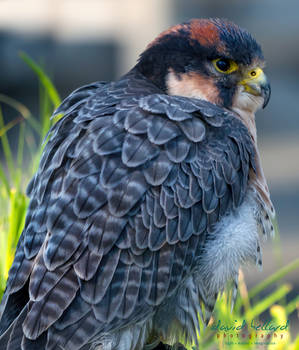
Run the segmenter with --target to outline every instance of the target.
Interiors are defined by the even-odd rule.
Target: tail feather
[[[28,305],[26,305],[23,309],[19,315],[15,320],[12,325],[13,326],[11,332],[7,348],[7,350],[12,350],[21,349],[21,345],[23,337],[23,335],[22,324],[26,317],[28,310]]]
[[[27,304],[16,319],[13,321],[9,327],[0,337],[0,350],[12,350],[21,349],[22,338],[23,338],[22,324],[27,314],[28,308]]]
[[[11,332],[11,331],[9,328],[7,331],[0,336],[0,350],[7,350],[7,347],[8,345]]]
[[[41,350],[46,348],[47,332],[43,333],[40,337],[33,341],[29,340],[30,339],[25,338],[23,331],[22,325],[25,319],[28,312],[28,304],[26,304],[22,311],[15,319],[11,324],[7,330],[0,336],[0,350]]]
[[[17,319],[27,303],[29,299],[27,284],[20,290],[14,293],[10,294],[6,291],[4,295],[1,303],[0,324],[0,337],[11,325],[15,319]]]
[[[34,340],[33,341],[27,338],[23,337],[22,344],[22,350],[42,350],[46,349],[47,337],[47,331],[43,333],[36,339]],[[16,349],[15,347],[14,350]]]

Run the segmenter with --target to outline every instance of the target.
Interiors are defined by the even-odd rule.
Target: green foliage
[[[299,349],[296,345],[299,341],[297,337],[292,343],[290,328],[290,324],[284,331],[283,327],[286,325],[291,313],[299,311],[299,296],[295,297],[291,302],[286,303],[285,298],[292,288],[289,284],[283,282],[283,278],[291,272],[299,269],[299,259],[296,260],[281,268],[266,279],[248,291],[244,280],[242,271],[240,271],[239,286],[239,294],[233,311],[231,311],[229,293],[225,292],[217,301],[213,315],[213,319],[203,331],[200,341],[199,349],[259,349],[280,350]],[[262,321],[266,315],[261,316],[267,310],[270,314],[266,319],[270,322],[267,329],[280,326],[283,329],[271,330],[261,330],[261,328],[256,329],[251,326],[265,325],[266,320]],[[244,328],[238,330],[233,328],[226,330],[219,327],[215,329],[220,319],[220,325],[231,327],[245,324]],[[263,294],[262,298],[259,293]]]
[[[4,164],[0,164],[0,301],[4,291],[9,269],[12,263],[17,242],[24,226],[25,216],[28,200],[25,194],[25,189],[28,182],[37,168],[42,150],[42,142],[51,125],[50,117],[53,111],[60,103],[60,98],[52,82],[40,67],[29,57],[25,53],[20,53],[21,58],[31,68],[38,78],[39,84],[39,95],[40,117],[36,119],[25,106],[11,98],[0,94],[0,140],[4,152],[5,160]],[[285,298],[292,288],[289,284],[283,283],[283,278],[289,273],[299,268],[299,258],[288,265],[281,268],[262,282],[248,291],[242,273],[240,273],[239,294],[233,311],[231,311],[230,303],[231,297],[229,293],[225,292],[218,298],[213,315],[213,319],[206,328],[201,321],[201,332],[198,349],[261,349],[257,344],[261,341],[258,337],[261,333],[250,330],[251,322],[258,326],[262,312],[269,310],[272,323],[276,325],[286,324],[290,314],[299,310],[299,295],[286,305]],[[270,335],[270,339],[264,340],[274,344],[262,345],[262,349],[276,350],[294,350],[299,349],[299,336],[292,341],[289,327],[286,331],[266,332],[261,332]],[[8,140],[7,133],[13,128],[18,128],[19,133],[16,158],[13,157],[11,146]],[[2,113],[1,104],[6,104],[15,110],[17,115],[15,119],[5,125]],[[222,325],[233,326],[246,324],[246,330],[239,331],[233,330],[224,332],[213,328],[220,320]],[[244,345],[238,344],[238,340],[243,341],[242,334],[248,334]],[[196,349],[193,345],[187,345],[189,350]],[[264,297],[258,297],[262,291]],[[227,346],[229,340],[233,344]],[[283,333],[283,339],[278,338]],[[249,334],[253,336],[248,340]],[[239,338],[235,337],[239,332]]]
[[[20,55],[21,57],[35,73],[38,77],[39,81],[42,85],[43,86],[48,97],[51,101],[54,107],[56,108],[60,105],[61,101],[59,95],[52,82],[50,79],[41,68],[41,67],[34,62],[28,55],[21,51]]]
[[[0,216],[0,299],[2,298],[9,269],[12,263],[16,246],[24,225],[28,199],[25,194],[25,190],[28,182],[37,168],[42,150],[42,142],[51,125],[51,116],[54,110],[60,103],[60,98],[54,86],[49,78],[39,66],[25,54],[23,53],[19,55],[33,71],[37,75],[39,84],[39,102],[40,110],[39,117],[35,118],[25,106],[10,97],[0,94],[0,140],[4,154],[4,162],[0,162],[0,205],[1,209]],[[12,146],[8,139],[7,135],[12,128],[18,128],[18,136],[17,155],[13,158]],[[11,121],[5,125],[2,110],[3,105],[10,106],[16,113],[16,117]]]

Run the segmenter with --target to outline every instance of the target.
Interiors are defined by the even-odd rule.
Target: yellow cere
[[[248,73],[249,79],[257,79],[262,73],[263,75],[263,70],[260,68],[255,68],[251,70]]]
[[[244,74],[245,77],[239,84],[243,85],[244,89],[248,92],[254,95],[260,95],[260,89],[258,88],[259,89],[254,88],[254,86],[258,86],[266,80],[265,74],[264,73],[262,69],[258,67],[255,68],[248,71]]]
[[[254,80],[256,80],[256,81],[264,79],[264,73],[262,69],[258,67],[255,68],[250,70],[249,70],[245,76],[245,80],[244,78],[241,82],[241,84],[245,84],[250,82]]]

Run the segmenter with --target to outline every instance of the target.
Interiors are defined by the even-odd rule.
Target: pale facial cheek
[[[174,95],[200,99],[208,101],[215,104],[219,104],[219,97],[218,90],[215,86],[213,81],[196,73],[190,73],[182,74],[179,76],[173,72],[170,71],[166,79],[167,91],[169,95]]]

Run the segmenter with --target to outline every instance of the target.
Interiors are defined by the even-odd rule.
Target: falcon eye
[[[219,58],[212,61],[214,66],[216,69],[218,71],[222,73],[229,74],[233,72],[238,69],[238,66],[236,62],[232,60],[223,58]]]
[[[230,67],[230,62],[227,60],[221,59],[216,62],[216,64],[217,68],[221,71],[224,72],[228,71]]]

